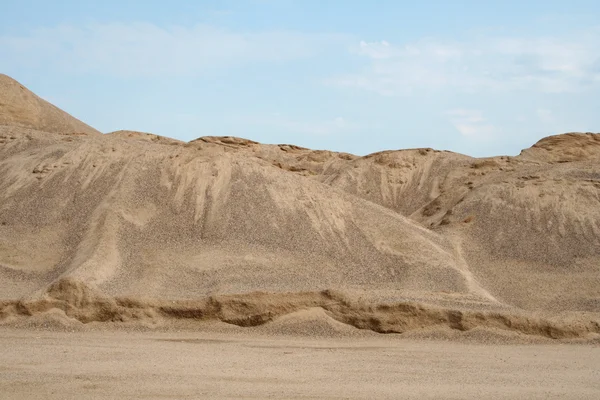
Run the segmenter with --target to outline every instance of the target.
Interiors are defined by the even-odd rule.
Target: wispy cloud
[[[600,84],[600,29],[590,29],[569,37],[549,37],[527,38],[503,37],[480,37],[464,42],[454,42],[442,40],[426,39],[406,44],[391,44],[386,41],[376,42],[361,42],[353,49],[353,53],[360,55],[368,62],[366,69],[356,73],[341,75],[331,81],[337,85],[355,87],[377,92],[383,95],[402,95],[426,88],[435,89],[450,87],[470,92],[489,91],[525,90],[552,93],[583,91],[591,86]]]
[[[386,59],[392,57],[394,52],[394,48],[386,41],[370,43],[363,41],[361,41],[357,50],[356,48],[356,53],[362,55],[375,59]]]
[[[0,52],[3,56],[0,65],[9,62],[13,65],[53,67],[70,72],[88,72],[124,76],[193,75],[201,73],[208,68],[229,67],[264,62],[276,63],[312,57],[335,45],[339,47],[343,36],[330,34],[310,34],[288,31],[249,33],[232,32],[209,25],[198,25],[191,27],[174,26],[166,28],[147,23],[124,24],[112,23],[88,25],[84,27],[66,26],[38,29],[22,36],[0,36]]]
[[[454,109],[446,112],[445,114],[449,119],[452,124],[461,135],[468,138],[483,139],[487,139],[499,133],[499,129],[487,122],[487,121],[484,117],[482,112],[478,110],[462,109]]]
[[[252,125],[267,127],[284,132],[295,134],[310,135],[328,135],[351,131],[357,129],[357,125],[340,116],[333,118],[322,120],[313,120],[297,119],[281,114],[275,113],[268,116],[246,116],[241,118],[241,122]]]

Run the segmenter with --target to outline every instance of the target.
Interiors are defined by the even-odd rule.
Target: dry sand
[[[311,339],[296,337],[273,337],[202,333],[132,333],[114,332],[92,333],[55,333],[12,330],[0,330],[0,391],[3,399],[107,399],[138,398],[167,399],[234,398],[421,399],[516,399],[596,399],[600,397],[600,347],[566,345],[504,345],[496,346],[447,342],[400,340],[389,336],[354,339]]]
[[[100,134],[100,132],[80,121],[39,97],[30,91],[18,82],[5,75],[0,73],[0,125],[9,125],[36,129],[49,132],[60,133],[68,132],[73,133]]]
[[[483,343],[566,343],[593,346],[600,340],[600,134],[572,133],[545,138],[516,157],[501,156],[482,159],[431,149],[387,151],[363,156],[303,148],[288,144],[268,145],[233,137],[203,137],[187,143],[148,133],[127,130],[102,134],[36,96],[13,79],[0,74],[0,324],[7,332],[54,331],[58,342],[76,337],[73,351],[86,355],[85,340],[106,342],[98,330],[126,346],[128,338],[112,331],[203,332],[216,324],[225,336],[241,328],[245,335],[320,337],[330,341],[373,338],[387,332],[406,339],[442,339]],[[485,392],[497,397],[529,394],[526,382],[549,382],[548,396],[588,396],[592,387],[587,374],[577,378],[569,365],[566,380],[535,377],[523,358],[503,387],[477,386],[491,377],[487,371],[470,381],[469,375],[456,376],[457,382],[476,382],[466,397]],[[340,368],[331,390],[368,396],[356,383],[371,369],[357,371],[361,351],[354,360]],[[426,377],[415,375],[415,382],[369,388],[389,397],[403,386],[416,396],[445,392],[450,398],[462,384],[435,385],[431,392],[419,392]],[[131,351],[168,355],[169,343],[142,339]],[[424,353],[423,363],[410,368],[433,368],[437,377],[459,372],[433,361],[436,353]],[[301,389],[319,396],[334,396],[327,388],[310,387],[312,368]],[[139,375],[126,375],[161,392],[162,380]],[[546,347],[531,347],[544,350],[542,368],[551,368],[556,356]],[[495,349],[484,347],[456,347],[447,350],[491,354]],[[239,362],[251,362],[254,352],[243,350]],[[587,357],[584,347],[559,347]],[[36,347],[38,360],[51,360],[50,354]],[[161,363],[163,379],[178,379]],[[381,351],[363,355],[373,366]],[[183,380],[192,379],[194,372],[177,370]],[[281,390],[288,390],[302,384],[284,382]],[[235,388],[240,394],[256,381]],[[393,369],[382,382],[392,379],[398,371]],[[257,384],[256,397],[277,392],[261,392]],[[137,363],[121,365],[133,372]],[[337,352],[328,362],[339,364]],[[576,379],[587,383],[577,390]],[[517,348],[501,347],[514,355]]]

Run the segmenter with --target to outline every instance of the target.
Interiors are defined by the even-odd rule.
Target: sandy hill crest
[[[600,134],[588,133],[569,133],[551,136],[541,139],[530,148],[523,150],[519,157],[536,161],[553,162],[565,162],[582,161],[600,158]]]
[[[517,157],[502,156],[479,159],[449,152],[423,149],[378,152],[364,157],[323,150],[313,150],[287,144],[267,145],[236,137],[204,137],[187,143],[143,132],[119,131],[108,134],[73,134],[74,119],[19,87],[14,102],[0,108],[0,213],[0,300],[0,324],[48,314],[63,315],[65,324],[125,321],[164,325],[174,321],[215,319],[243,326],[278,324],[303,332],[317,320],[328,331],[348,326],[380,332],[405,332],[434,327],[463,331],[476,328],[510,330],[523,334],[555,338],[595,338],[600,334],[600,169],[597,134],[565,134],[544,139]],[[68,122],[48,127],[38,119],[39,113],[58,118]]]
[[[171,145],[175,145],[184,144],[185,142],[170,138],[166,137],[145,132],[134,131],[128,130],[120,130],[116,131],[110,132],[106,134],[130,139],[153,142],[162,144]]]
[[[3,74],[0,74],[0,125],[7,125],[18,126],[43,131],[57,133],[64,133],[101,134],[98,131],[68,114],[34,94],[21,84],[13,79]]]

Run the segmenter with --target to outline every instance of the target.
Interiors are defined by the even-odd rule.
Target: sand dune
[[[43,315],[79,324],[100,322],[166,325],[182,320],[197,321],[217,320],[242,326],[270,326],[273,331],[326,332],[366,329],[378,332],[412,333],[437,327],[462,332],[478,329],[508,331],[547,338],[595,340],[600,334],[600,134],[569,134],[546,138],[518,156],[478,159],[455,153],[425,149],[378,152],[364,157],[291,145],[266,145],[235,137],[204,137],[188,143],[143,132],[119,131],[103,135],[42,100],[6,76],[0,76],[0,296],[0,323],[9,324]]]

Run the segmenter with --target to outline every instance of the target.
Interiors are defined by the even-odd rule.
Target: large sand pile
[[[290,145],[265,145],[234,137],[206,137],[187,143],[141,132],[120,131],[102,135],[40,99],[9,78],[2,76],[0,98],[0,294],[0,317],[5,323],[52,312],[77,323],[126,321],[219,320],[247,327],[270,323],[284,330],[316,325],[326,332],[343,324],[380,332],[405,332],[436,327],[464,331],[476,328],[508,330],[551,338],[592,338],[600,334],[600,174],[596,135],[566,135],[545,139],[518,157],[477,158],[427,149],[382,152],[363,157],[342,153],[312,150]]]

